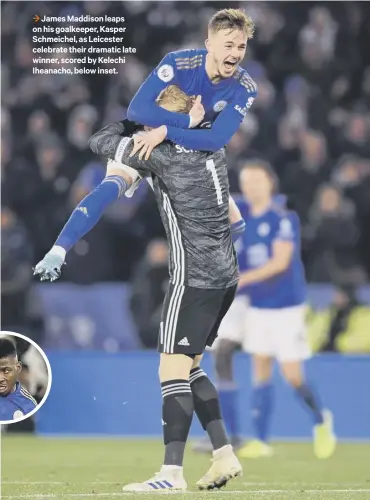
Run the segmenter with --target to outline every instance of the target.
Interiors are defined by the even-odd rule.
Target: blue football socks
[[[255,437],[259,440],[266,442],[268,440],[268,436],[272,412],[273,406],[273,388],[271,382],[259,384],[253,388],[252,397],[252,423],[254,430]]]
[[[323,423],[323,418],[321,406],[318,397],[314,393],[313,389],[308,386],[308,385],[304,384],[299,387],[295,388],[296,395],[302,400],[311,413],[314,425],[321,424]]]
[[[230,382],[219,382],[218,387],[218,391],[221,410],[225,425],[227,431],[230,438],[240,437],[240,427],[238,415],[239,415],[238,408],[238,389],[234,383]]]
[[[106,208],[119,198],[127,189],[128,187],[124,179],[119,176],[107,176],[90,194],[85,197],[75,209],[54,244],[63,248],[67,251],[71,249],[77,242],[95,226],[103,214]]]

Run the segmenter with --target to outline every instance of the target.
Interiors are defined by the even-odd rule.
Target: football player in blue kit
[[[37,407],[37,403],[28,391],[22,386],[18,380],[19,375],[22,369],[22,366],[18,359],[16,344],[10,337],[2,336],[0,339],[0,422],[16,420],[25,416]]]
[[[246,70],[238,66],[246,55],[247,42],[253,36],[254,28],[252,19],[239,9],[224,9],[215,13],[208,23],[208,36],[205,49],[187,49],[171,52],[166,55],[141,86],[132,100],[128,109],[128,120],[152,127],[152,131],[135,138],[135,145],[132,156],[140,149],[140,158],[148,158],[153,148],[165,139],[189,149],[214,152],[225,146],[237,130],[257,95],[257,87]],[[156,103],[157,95],[170,84],[178,85],[187,95],[197,96],[193,107],[189,114],[174,113],[160,108]],[[204,130],[193,130],[198,125]]]
[[[241,458],[257,458],[271,455],[273,451],[269,443],[269,433],[273,404],[273,388],[271,382],[274,359],[279,363],[282,374],[311,414],[314,434],[314,453],[319,458],[328,458],[334,453],[336,443],[331,412],[323,409],[314,391],[304,378],[303,361],[310,357],[310,351],[306,337],[305,318],[306,282],[300,252],[300,224],[297,214],[273,203],[273,193],[276,182],[275,174],[269,165],[259,160],[251,160],[245,164],[240,176],[240,186],[244,197],[236,203],[246,223],[246,231],[236,244],[241,275],[239,285],[239,293],[220,327],[218,343],[215,349],[216,369],[219,382],[219,394],[226,426],[234,437],[233,442],[238,444],[239,428],[237,418],[237,391],[232,374],[232,357],[238,345],[253,356],[253,372],[252,415],[255,438],[238,450]]]

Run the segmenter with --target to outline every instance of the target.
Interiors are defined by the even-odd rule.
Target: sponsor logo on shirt
[[[246,104],[246,108],[249,109],[253,103],[254,101],[254,97],[249,97]]]
[[[193,153],[194,151],[195,150],[189,149],[185,149],[183,146],[177,145],[174,147],[176,148],[176,152],[179,153]]]
[[[240,113],[244,118],[245,116],[247,111],[246,108],[242,108],[238,105],[234,106],[234,109]]]
[[[254,101],[254,99],[253,97],[249,97],[247,101],[245,107],[242,108],[241,106],[237,105],[233,108],[236,110],[237,110],[244,118],[246,114],[248,109],[250,108]]]

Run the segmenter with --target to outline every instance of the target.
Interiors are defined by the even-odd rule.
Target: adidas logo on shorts
[[[178,345],[183,346],[190,346],[190,344],[187,338],[188,337],[185,337],[181,339],[178,343]]]

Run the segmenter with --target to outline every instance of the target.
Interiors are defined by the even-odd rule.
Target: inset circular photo
[[[50,364],[43,350],[33,340],[19,333],[7,331],[0,331],[0,424],[7,424],[18,423],[32,416],[43,406],[49,394],[52,381],[52,374]]]

